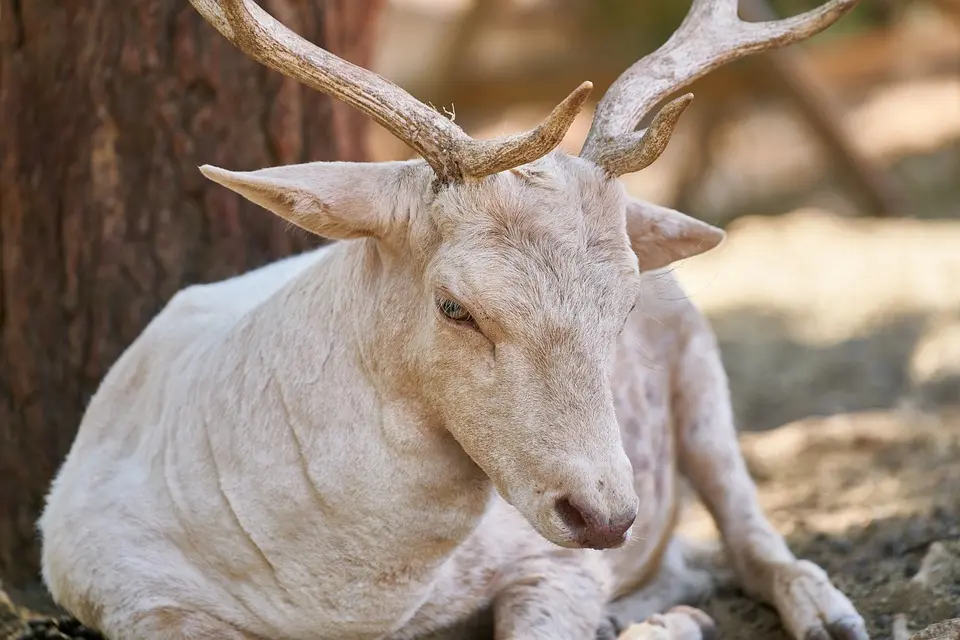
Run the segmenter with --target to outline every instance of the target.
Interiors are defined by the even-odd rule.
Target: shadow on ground
[[[725,366],[729,376],[735,412],[741,429],[745,431],[764,430],[812,415],[830,415],[847,412],[910,406],[933,408],[960,402],[960,358],[950,367],[944,365],[920,378],[912,371],[918,351],[926,342],[937,337],[929,315],[921,313],[897,315],[876,323],[869,330],[848,339],[824,345],[811,344],[794,338],[795,329],[786,317],[755,309],[740,309],[711,316],[711,321],[718,336]],[[960,351],[960,342],[940,347]]]

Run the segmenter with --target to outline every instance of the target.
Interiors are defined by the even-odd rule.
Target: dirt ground
[[[872,638],[901,640],[892,634],[896,618],[902,616],[912,632],[960,616],[960,467],[960,411],[927,413],[905,410],[865,412],[804,420],[760,434],[744,434],[743,447],[759,487],[763,504],[777,528],[785,533],[795,552],[822,565],[865,617]],[[728,640],[789,640],[772,609],[757,605],[734,590],[719,593],[703,606],[714,617]],[[711,529],[701,508],[691,509],[683,527],[697,534]],[[933,567],[916,578],[925,557]]]

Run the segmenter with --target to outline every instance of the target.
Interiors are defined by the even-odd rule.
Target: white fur
[[[205,167],[206,175],[310,231],[341,241],[222,282],[190,287],[177,294],[112,367],[90,405],[41,516],[44,579],[58,602],[113,638],[415,638],[491,610],[496,638],[591,638],[614,599],[622,619],[632,600],[673,604],[658,576],[676,515],[678,469],[690,479],[716,516],[738,576],[752,593],[778,607],[795,636],[856,612],[816,569],[797,562],[762,514],[736,444],[725,379],[710,329],[662,266],[718,245],[723,232],[679,213],[626,197],[619,183],[582,159],[554,153],[523,168],[433,192],[431,170],[422,162],[369,164],[315,163],[239,174]],[[630,541],[620,548],[590,550],[553,505],[568,495],[605,522],[636,513]],[[477,327],[456,325],[438,313],[436,297],[455,297],[475,316]],[[668,618],[691,634],[682,610]]]

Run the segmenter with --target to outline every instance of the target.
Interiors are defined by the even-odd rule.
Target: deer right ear
[[[315,162],[281,166],[246,172],[234,172],[208,165],[201,166],[200,171],[208,178],[309,232],[334,240],[388,236],[407,219],[398,212],[410,210],[402,205],[404,193],[414,193],[415,188],[427,189],[433,175],[424,164],[425,171],[414,171],[410,162]]]

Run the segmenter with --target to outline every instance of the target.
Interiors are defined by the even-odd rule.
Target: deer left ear
[[[628,198],[626,210],[626,226],[632,249],[636,253],[641,271],[647,271],[660,268],[682,259],[698,255],[716,247],[724,240],[726,233],[721,229],[680,212],[635,198]]]

